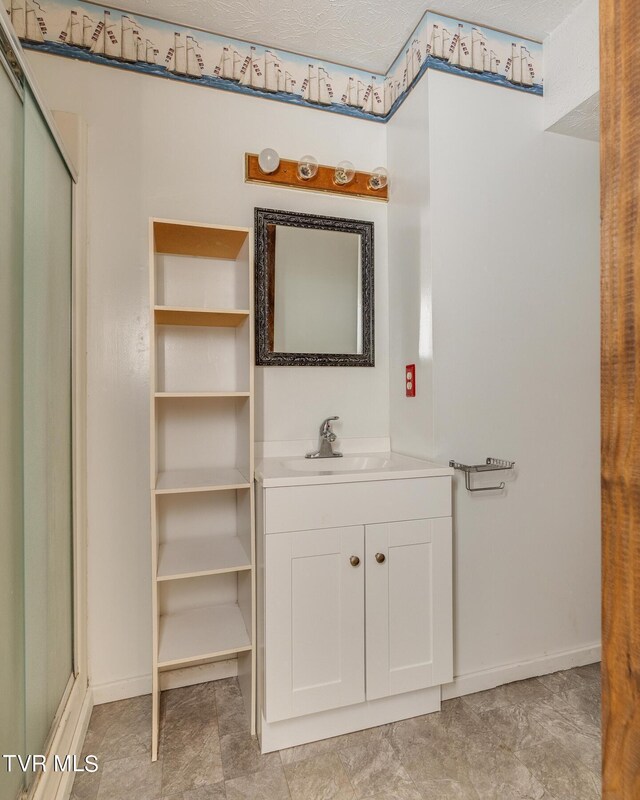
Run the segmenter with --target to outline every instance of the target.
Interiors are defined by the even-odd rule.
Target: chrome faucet
[[[333,458],[342,457],[342,453],[333,451],[332,444],[337,439],[336,435],[331,428],[331,422],[339,419],[338,415],[325,419],[322,423],[319,432],[319,449],[315,452],[307,453],[305,458]]]

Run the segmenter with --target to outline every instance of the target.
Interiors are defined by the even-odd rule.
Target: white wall
[[[428,80],[423,78],[388,125],[388,166],[390,174],[389,231],[389,246],[390,262],[393,266],[389,282],[390,346],[390,426],[393,445],[397,451],[418,457],[433,453],[432,381],[433,375],[432,323],[430,177]],[[416,386],[421,402],[405,398],[405,368],[406,364],[416,364]]]
[[[544,43],[545,75],[545,127],[556,132],[596,141],[599,137],[599,8],[598,0],[582,0],[565,21],[554,30]]]
[[[81,114],[89,124],[88,363],[88,556],[90,673],[93,686],[116,685],[101,692],[103,699],[147,690],[151,663],[151,636],[148,465],[148,217],[156,216],[252,227],[255,205],[372,220],[376,226],[376,368],[267,368],[258,370],[257,439],[271,441],[313,438],[323,417],[339,413],[345,437],[388,437],[388,352],[386,207],[382,204],[243,183],[243,155],[272,145],[286,158],[313,152],[323,164],[349,159],[365,170],[386,161],[386,135],[384,126],[134,74],[30,52],[29,57],[49,107]]]
[[[415,357],[421,307],[433,305],[433,393],[419,383],[416,400],[391,398],[393,448],[439,459],[477,463],[489,456],[517,460],[517,473],[503,494],[469,495],[458,475],[454,503],[455,547],[455,675],[481,677],[458,682],[476,689],[490,684],[494,675],[543,672],[546,664],[593,659],[599,639],[599,368],[598,149],[596,144],[543,132],[543,102],[538,98],[432,72],[425,87],[418,86],[389,126],[389,162],[394,168],[396,192],[390,208],[389,255],[391,320],[404,325],[391,336],[392,381],[397,384],[396,366]],[[422,192],[421,211],[430,215],[431,255],[422,245],[419,215],[398,221],[393,203],[405,204]],[[409,134],[422,142],[422,157],[429,165],[428,182],[404,152]],[[403,303],[406,282],[422,298]],[[435,442],[429,447],[428,424],[433,413]],[[407,248],[398,244],[409,237],[413,244]],[[428,103],[428,130],[423,126]]]
[[[102,699],[147,690],[151,656],[148,473],[148,216],[162,216],[250,226],[255,205],[374,220],[376,227],[376,369],[271,368],[258,370],[258,438],[266,441],[311,439],[322,416],[340,414],[343,434],[350,437],[387,437],[391,426],[395,449],[417,455],[474,461],[490,455],[517,459],[518,475],[504,496],[470,496],[458,486],[456,494],[456,674],[463,675],[571,650],[582,652],[599,639],[597,150],[589,143],[543,133],[543,102],[538,98],[432,72],[416,88],[387,127],[32,53],[30,57],[50,107],[80,113],[89,122],[89,409],[89,641],[92,684],[102,687]],[[325,164],[348,158],[364,169],[386,161],[388,137],[392,180],[390,205],[391,389],[389,393],[386,205],[243,184],[243,153],[270,145],[291,158],[310,150]],[[403,398],[403,364],[417,362],[418,398]]]

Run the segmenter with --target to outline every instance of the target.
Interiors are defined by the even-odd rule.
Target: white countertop
[[[401,479],[449,476],[454,475],[454,470],[448,466],[389,452],[346,454],[343,458],[307,459],[302,455],[294,457],[265,458],[257,464],[255,472],[256,479],[266,488],[277,487]]]

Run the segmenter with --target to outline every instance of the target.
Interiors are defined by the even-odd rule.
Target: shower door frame
[[[72,180],[71,315],[71,361],[72,455],[73,625],[73,672],[51,726],[46,746],[46,756],[80,755],[92,708],[91,694],[88,687],[87,631],[87,566],[86,553],[87,531],[86,490],[86,174],[86,128],[80,119],[64,114],[56,115],[63,129],[68,128],[70,148],[66,145],[55,119],[44,101],[20,44],[6,16],[0,13],[0,27],[13,50],[13,61],[28,86]],[[57,800],[68,796],[74,777],[74,772],[55,772],[50,765],[47,771],[37,773],[25,795],[28,800]],[[16,76],[9,73],[10,79],[16,84]]]

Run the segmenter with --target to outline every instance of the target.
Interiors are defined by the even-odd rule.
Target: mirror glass
[[[256,208],[256,361],[257,365],[373,366],[373,223],[369,222]]]
[[[274,351],[289,353],[338,353],[351,354],[362,353],[360,236],[356,233],[298,228],[270,224],[268,235],[275,237],[274,286]]]

